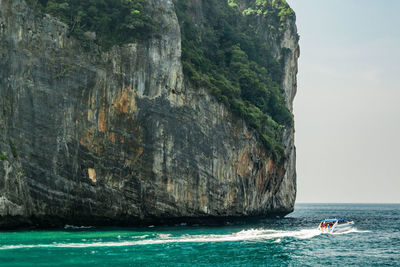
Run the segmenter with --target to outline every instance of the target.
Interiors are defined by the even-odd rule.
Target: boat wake
[[[226,242],[249,241],[256,241],[274,239],[279,240],[278,243],[283,238],[288,237],[292,237],[302,239],[308,239],[320,234],[320,232],[316,230],[312,229],[293,231],[265,230],[252,229],[250,230],[245,230],[235,233],[223,235],[186,235],[178,237],[173,237],[169,236],[165,238],[150,239],[140,240],[134,244],[138,245],[164,244],[165,243],[189,243],[191,242],[196,243],[219,242]]]
[[[355,228],[352,228],[348,230],[341,232],[330,233],[330,234],[335,235],[340,235],[352,233],[368,233],[372,231],[364,230],[358,230],[358,229],[354,227]]]
[[[76,243],[54,243],[48,244],[22,245],[7,245],[0,247],[0,250],[27,249],[32,248],[82,248],[105,247],[121,247],[128,246],[151,245],[174,243],[199,243],[222,242],[256,241],[269,240],[274,240],[273,243],[280,243],[285,238],[309,239],[322,234],[318,229],[305,229],[293,231],[258,229],[251,229],[249,230],[243,230],[239,232],[229,234],[217,235],[210,234],[198,235],[191,235],[173,236],[170,234],[158,234],[150,236],[146,235],[142,236],[134,236],[130,237],[130,240],[122,239],[114,242],[90,242],[90,240],[84,240],[88,242]],[[369,232],[367,231],[359,231],[356,229],[352,229],[347,232],[337,233],[340,234],[344,234],[354,232]]]

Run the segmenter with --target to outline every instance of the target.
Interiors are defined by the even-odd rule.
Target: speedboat
[[[345,219],[338,219],[334,218],[336,219],[326,219],[321,221],[318,227],[318,230],[325,233],[333,233],[344,232],[349,230],[353,228],[355,224],[354,221],[352,221]]]

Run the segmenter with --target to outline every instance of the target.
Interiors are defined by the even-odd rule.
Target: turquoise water
[[[400,204],[387,205],[355,204],[297,204],[294,212],[283,219],[267,219],[243,223],[229,224],[218,227],[188,226],[183,224],[172,227],[117,228],[66,229],[55,231],[21,231],[0,233],[0,266],[78,266],[83,265],[116,266],[278,266],[353,265],[357,266],[400,265]],[[315,230],[320,219],[336,216],[353,219],[357,226],[354,230],[340,234],[322,234]]]

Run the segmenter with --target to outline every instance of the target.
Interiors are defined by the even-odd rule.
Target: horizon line
[[[400,202],[305,202],[301,201],[299,202],[295,202],[295,204],[400,204]]]

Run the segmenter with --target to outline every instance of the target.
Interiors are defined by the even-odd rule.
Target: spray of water
[[[339,235],[353,233],[368,233],[371,231],[365,230],[358,230],[358,229],[354,227],[352,228],[351,228],[348,230],[341,232],[331,233],[329,234],[335,235]]]
[[[197,243],[220,242],[256,241],[269,240],[273,239],[275,243],[280,243],[282,239],[286,238],[309,239],[322,234],[318,229],[306,229],[291,231],[264,229],[251,229],[249,230],[243,230],[239,232],[229,234],[217,235],[210,234],[202,235],[193,235],[171,236],[171,234],[159,234],[155,237],[141,236],[132,237],[133,240],[126,241],[122,240],[117,242],[64,243],[41,244],[31,245],[8,245],[0,247],[0,250],[25,249],[28,248],[79,248],[102,247],[120,247],[127,246],[150,245],[173,243]],[[340,233],[336,233],[333,235],[341,234],[345,234],[357,232],[369,232],[367,231],[360,231],[356,229],[352,229],[348,231]]]

